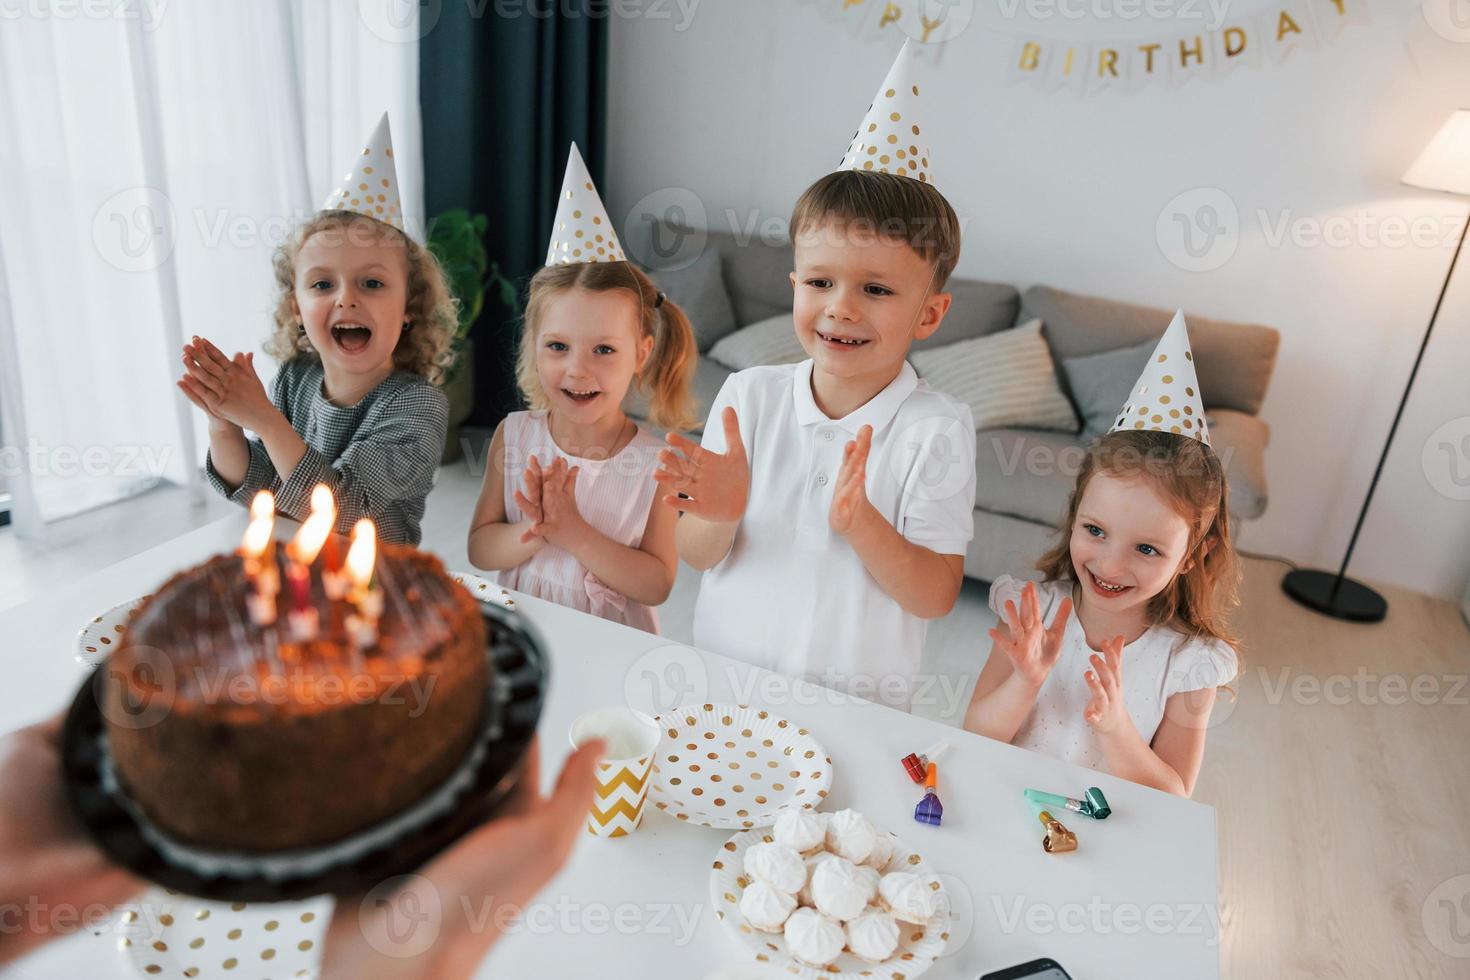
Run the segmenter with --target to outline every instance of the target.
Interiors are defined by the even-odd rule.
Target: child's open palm
[[[872,507],[866,493],[866,466],[871,446],[873,431],[871,425],[863,425],[856,439],[845,444],[843,460],[836,482],[829,512],[829,524],[832,530],[840,534],[846,534],[851,530],[864,508]]]
[[[1014,599],[1005,602],[1005,618],[1009,636],[993,628],[988,632],[995,646],[1008,656],[1016,673],[1033,686],[1039,688],[1059,658],[1066,625],[1072,606],[1070,596],[1062,599],[1050,628],[1044,626],[1035,582],[1027,582],[1023,589],[1019,609]]]
[[[716,523],[738,522],[743,516],[748,502],[751,473],[735,410],[727,405],[722,415],[726,452],[718,453],[706,449],[674,431],[667,434],[666,440],[672,448],[660,451],[659,466],[653,477],[660,485],[673,492],[663,498],[665,503],[679,510]]]
[[[1085,672],[1085,679],[1092,694],[1092,699],[1084,710],[1084,718],[1099,734],[1107,734],[1118,730],[1121,726],[1130,722],[1122,692],[1122,654],[1125,638],[1120,635],[1103,644],[1103,657],[1094,653],[1090,658],[1093,669]]]
[[[543,469],[536,457],[532,456],[524,476],[525,492],[517,490],[515,496],[524,514],[532,521],[532,525],[522,536],[521,541],[526,542],[537,536],[565,548],[575,536],[583,522],[575,497],[576,482],[580,467],[569,465],[564,458],[558,457],[550,466]]]
[[[276,410],[254,368],[252,353],[238,354],[231,360],[206,339],[195,337],[192,343],[184,345],[183,359],[187,375],[178,383],[191,400],[210,415],[212,422],[216,419],[258,431],[261,422]]]

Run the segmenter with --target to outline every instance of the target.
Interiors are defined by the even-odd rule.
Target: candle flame
[[[335,520],[335,502],[330,488],[323,484],[317,484],[313,489],[310,499],[311,514],[314,516],[319,513],[329,513]]]
[[[365,518],[358,521],[353,529],[351,543],[346,560],[346,565],[353,584],[357,589],[366,589],[371,582],[375,561],[376,546],[375,535],[375,526],[371,520]]]
[[[310,565],[317,556],[332,528],[331,518],[323,512],[318,511],[312,513],[301,526],[291,544],[290,549],[293,559],[304,565]]]
[[[253,498],[250,510],[251,519],[241,543],[241,553],[248,558],[259,558],[270,544],[273,529],[274,515],[274,500],[269,491],[261,491]]]

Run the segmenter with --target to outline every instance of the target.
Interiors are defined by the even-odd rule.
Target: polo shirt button
[[[823,440],[831,442],[834,438],[834,433],[830,430],[824,430],[822,434]]]
[[[818,486],[825,486],[829,480],[825,473],[819,473],[816,477],[816,482]]]

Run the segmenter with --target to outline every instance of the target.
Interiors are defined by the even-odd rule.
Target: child
[[[1063,540],[1037,565],[1045,580],[1039,584],[1001,576],[991,587],[991,606],[1005,622],[990,633],[995,645],[979,676],[965,722],[966,729],[1187,797],[1192,793],[1202,760],[1215,689],[1236,675],[1237,659],[1225,614],[1234,603],[1237,574],[1230,536],[1224,468],[1211,449],[1182,315],[1176,315],[1113,430],[1092,448],[1076,481]]]
[[[382,540],[416,545],[421,539],[420,522],[444,444],[448,406],[440,384],[457,319],[457,306],[434,255],[402,231],[386,112],[355,167],[347,190],[340,190],[276,252],[276,329],[266,349],[283,362],[268,395],[253,366],[253,354],[226,355],[198,335],[183,350],[186,373],[177,386],[208,416],[210,443],[205,472],[216,491],[245,507],[259,490],[269,489],[281,514],[300,521],[308,515],[312,489],[320,482],[332,489],[337,510],[336,532],[347,535],[359,518],[371,517]]]
[[[898,707],[909,708],[928,620],[948,613],[961,587],[964,554],[973,530],[975,433],[969,409],[918,380],[905,358],[912,343],[937,332],[952,298],[942,290],[958,258],[960,230],[954,210],[931,184],[927,149],[920,153],[910,47],[906,43],[839,170],[816,182],[799,200],[791,217],[795,331],[810,359],[798,364],[751,368],[730,376],[713,404],[700,447],[672,433],[656,479],[672,492],[665,500],[683,513],[675,533],[681,557],[704,574],[694,617],[694,645]]]
[[[652,421],[664,428],[686,428],[691,411],[690,390],[697,349],[690,322],[637,268],[627,263],[577,149],[573,145],[546,265],[531,282],[517,366],[518,383],[532,410],[512,413],[497,428],[491,440],[484,483],[472,520],[467,550],[475,567],[496,570],[499,584],[649,632],[659,632],[655,607],[669,596],[677,570],[673,513],[658,505],[653,473],[661,442],[629,419],[620,405],[634,380],[650,398]]]

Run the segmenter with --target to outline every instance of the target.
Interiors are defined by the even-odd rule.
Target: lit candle
[[[331,530],[324,514],[314,510],[300,528],[288,547],[287,581],[290,588],[291,608],[288,615],[294,639],[301,643],[315,639],[319,628],[319,616],[310,596],[310,566],[316,558]]]
[[[279,578],[275,564],[273,528],[275,510],[273,497],[269,491],[261,491],[253,498],[250,510],[251,519],[244,536],[239,552],[243,559],[251,591],[247,596],[247,606],[253,622],[259,625],[270,625],[277,617],[276,596],[279,591]]]
[[[376,585],[375,567],[376,557],[375,527],[370,519],[360,519],[354,527],[345,565],[351,584],[350,598],[356,610],[346,618],[346,626],[356,646],[366,648],[376,645],[378,637],[378,622],[383,612],[384,602],[381,588]]]
[[[349,584],[341,569],[342,563],[335,531],[337,513],[334,498],[330,489],[325,484],[318,484],[311,494],[311,510],[308,521],[318,521],[326,525],[328,532],[321,549],[323,586],[327,597],[334,601],[344,599]]]

